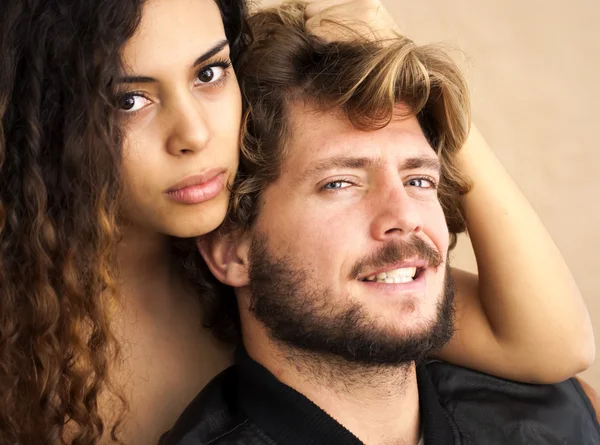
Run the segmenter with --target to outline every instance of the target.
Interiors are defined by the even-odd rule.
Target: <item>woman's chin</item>
[[[179,215],[171,214],[165,224],[166,227],[165,234],[177,238],[190,238],[202,236],[215,230],[222,224],[225,218],[227,209],[227,200],[222,203],[207,203],[193,212],[185,212]]]

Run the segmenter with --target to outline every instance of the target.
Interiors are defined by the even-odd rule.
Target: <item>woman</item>
[[[214,230],[224,219],[228,199],[227,186],[237,170],[241,99],[233,68],[247,39],[244,3],[233,0],[105,0],[98,2],[4,0],[0,5],[0,308],[0,444],[110,443],[112,439],[128,444],[154,444],[203,385],[230,362],[229,349],[202,329],[202,297],[185,279],[171,239],[197,236]],[[482,279],[456,270],[459,332],[442,358],[510,378],[531,381],[558,381],[587,367],[594,351],[588,314],[566,265],[531,208],[488,150],[476,132],[464,151],[463,171],[474,180],[474,190],[463,198]],[[318,32],[321,17],[365,17],[378,8],[380,2],[322,0],[307,12]],[[514,358],[512,368],[502,364],[505,357]]]

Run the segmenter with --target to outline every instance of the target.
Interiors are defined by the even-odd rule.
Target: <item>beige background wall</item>
[[[473,98],[474,120],[506,167],[532,203],[570,265],[590,310],[596,330],[596,342],[600,352],[600,283],[600,198],[600,118],[597,113],[600,101],[600,2],[596,0],[382,0],[392,12],[404,33],[420,43],[444,42],[462,50],[456,54],[469,79]],[[468,240],[464,239],[456,252],[455,264],[471,270],[476,270]],[[583,376],[596,388],[600,390],[600,358]],[[278,0],[265,0],[262,4],[275,4]]]

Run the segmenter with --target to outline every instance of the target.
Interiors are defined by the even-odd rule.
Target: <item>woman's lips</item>
[[[182,181],[172,188],[166,191],[165,194],[174,201],[185,204],[196,204],[204,202],[214,198],[220,194],[225,184],[225,171],[221,170],[217,170],[199,175],[189,177]]]

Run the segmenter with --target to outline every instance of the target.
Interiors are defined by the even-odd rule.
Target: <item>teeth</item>
[[[417,269],[416,267],[411,267],[407,268],[399,269],[397,270],[400,272],[399,276],[408,277],[412,278],[415,276]]]
[[[363,280],[373,282],[375,281],[388,284],[395,284],[404,283],[412,281],[417,271],[417,267],[409,267],[407,268],[403,268],[392,270],[376,275],[369,276]]]

